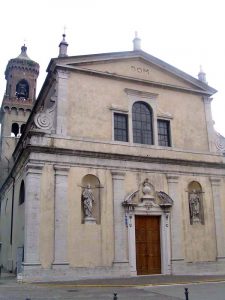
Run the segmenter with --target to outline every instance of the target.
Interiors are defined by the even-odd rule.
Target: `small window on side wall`
[[[162,120],[158,119],[157,124],[158,122],[158,144],[161,146],[171,147],[170,129],[170,121],[166,120]]]
[[[114,139],[115,141],[119,141],[128,142],[128,118],[126,114],[116,113],[114,113]]]
[[[25,188],[24,181],[22,180],[20,188],[19,199],[19,205],[23,204],[25,201]]]

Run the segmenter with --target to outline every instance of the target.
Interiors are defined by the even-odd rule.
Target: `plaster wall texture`
[[[11,225],[11,217],[13,193],[13,188],[11,184],[2,201],[1,206],[1,216],[0,220],[1,222],[0,226],[1,230],[1,235],[0,239],[3,243],[1,253],[2,251],[2,262],[5,268],[13,272],[16,268],[16,264],[17,248],[24,246],[24,204],[19,205],[19,195],[22,178],[21,176],[18,176],[15,181],[14,194],[14,207],[13,222]],[[12,244],[10,243],[11,231],[11,226],[13,226],[12,237]]]
[[[11,209],[12,201],[11,203],[12,195],[12,190],[8,190],[4,198],[1,203],[1,213],[0,224],[1,240],[2,244],[1,249],[1,262],[7,270],[8,266],[8,261],[10,257],[11,251],[10,239],[11,221]]]
[[[204,106],[201,96],[183,92],[146,86],[141,84],[120,81],[107,78],[103,78],[81,74],[76,74],[71,72],[69,78],[68,98],[71,104],[68,113],[67,125],[68,129],[68,135],[72,137],[86,137],[109,141],[114,139],[112,135],[112,110],[109,109],[114,105],[130,113],[129,117],[131,117],[131,106],[124,88],[129,88],[135,90],[157,94],[156,99],[156,107],[155,116],[161,112],[170,114],[173,118],[171,122],[171,133],[173,146],[181,149],[201,151],[208,151],[207,129],[206,124]]]
[[[96,70],[104,72],[132,77],[139,78],[145,80],[157,82],[161,82],[172,85],[188,88],[194,87],[194,85],[188,83],[182,79],[170,73],[165,71],[153,64],[142,59],[129,59],[122,62],[120,61],[105,62],[99,63],[93,63],[89,64],[87,63],[84,65],[81,64],[81,67],[91,70]]]
[[[54,174],[53,165],[46,163],[43,169],[43,172],[41,178],[40,211],[41,211],[40,222],[40,262],[44,268],[50,268],[53,262],[54,258],[53,252],[54,254],[54,188],[55,190],[54,183]]]
[[[80,167],[71,167],[68,177],[68,200],[69,198],[68,233],[68,251],[69,263],[74,267],[79,267],[110,266],[113,258],[113,236],[112,181],[110,171],[105,169],[90,167]],[[209,183],[209,178],[198,176],[187,176],[181,175],[179,183],[179,189],[181,193],[177,200],[181,202],[182,211],[181,219],[183,223],[182,237],[184,241],[185,257],[185,262],[214,261],[216,257],[215,240],[215,225],[212,195]],[[41,238],[40,246],[42,267],[50,267],[53,257],[53,227],[54,211],[53,196],[54,192],[53,181],[54,173],[51,165],[46,165],[43,171],[41,190]],[[100,194],[101,208],[101,224],[82,224],[81,191],[82,178],[88,174],[92,174],[98,177],[103,187]],[[156,191],[163,191],[168,192],[168,188],[165,174],[149,170],[149,172],[144,171],[133,171],[127,170],[125,177],[125,195],[140,189],[141,184],[145,178],[149,178]],[[202,186],[204,192],[203,199],[205,225],[198,224],[190,225],[187,191],[187,186],[192,181],[198,181]],[[223,215],[224,213],[224,204],[223,206]]]
[[[13,235],[12,242],[13,240],[12,249],[12,256],[14,269],[16,268],[16,264],[17,250],[18,247],[24,247],[24,224],[25,218],[24,211],[25,201],[23,204],[19,204],[19,199],[21,183],[25,178],[24,179],[23,173],[19,173],[21,174],[16,178],[14,196],[14,206],[13,227]]]
[[[31,141],[34,146],[40,143],[46,146],[52,145],[57,148],[62,148],[70,150],[70,149],[84,151],[88,151],[86,150],[102,153],[106,153],[126,155],[130,155],[137,158],[136,161],[140,161],[138,157],[147,158],[154,158],[171,159],[184,160],[196,162],[208,162],[223,163],[224,159],[222,155],[213,153],[188,150],[184,150],[177,148],[168,148],[157,146],[132,144],[119,142],[105,141],[95,139],[78,137],[76,138],[54,138],[54,139],[46,137],[45,138],[39,137],[32,137]]]
[[[186,262],[194,262],[215,261],[217,253],[216,252],[215,220],[214,213],[213,198],[211,189],[210,184],[210,179],[206,177],[200,176],[185,176],[181,183],[181,196],[183,217],[184,239],[185,258]],[[188,184],[193,181],[197,181],[202,185],[203,192],[202,196],[203,198],[204,220],[204,224],[198,223],[190,224],[189,206],[188,193]]]

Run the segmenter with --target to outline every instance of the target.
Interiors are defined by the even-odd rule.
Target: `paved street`
[[[14,277],[3,277],[0,281],[0,299],[21,300],[29,299],[33,300],[44,299],[72,299],[83,300],[81,299],[105,300],[114,298],[114,293],[117,293],[117,299],[120,300],[148,299],[153,300],[172,300],[185,299],[184,291],[184,287],[187,287],[189,291],[189,300],[225,300],[225,277],[221,276],[148,276],[128,278],[119,279],[85,280],[73,282],[40,284],[21,283],[17,283]]]

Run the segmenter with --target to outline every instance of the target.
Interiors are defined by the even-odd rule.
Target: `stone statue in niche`
[[[200,193],[195,190],[194,190],[189,193],[189,204],[190,214],[191,224],[201,222],[201,204]]]
[[[90,184],[88,183],[86,187],[84,187],[84,189],[82,193],[82,202],[83,206],[84,218],[86,220],[94,220],[93,215],[93,204],[95,201],[92,189]]]

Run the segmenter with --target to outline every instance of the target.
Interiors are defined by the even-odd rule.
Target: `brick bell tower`
[[[21,48],[21,53],[18,57],[9,60],[5,72],[6,86],[6,90],[4,95],[0,113],[1,132],[0,143],[0,187],[10,170],[10,159],[15,148],[17,142],[23,131],[25,125],[35,102],[36,98],[36,83],[39,72],[39,64],[29,58],[27,54],[27,48],[24,44]]]

